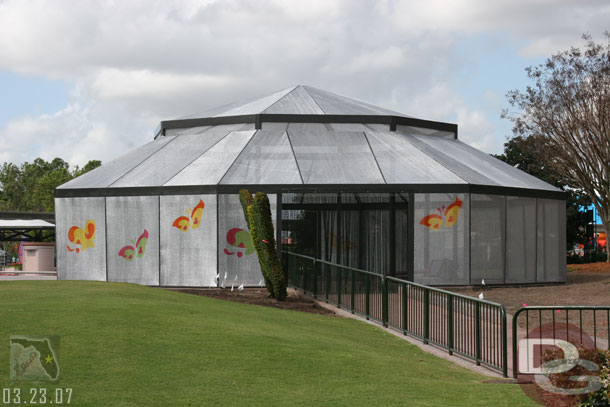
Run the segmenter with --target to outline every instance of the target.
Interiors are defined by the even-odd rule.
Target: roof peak
[[[266,95],[228,104],[208,110],[199,114],[191,115],[174,120],[162,121],[155,131],[155,138],[164,133],[165,129],[176,128],[188,128],[202,126],[211,126],[223,124],[246,123],[254,123],[256,129],[260,129],[262,122],[336,123],[352,123],[387,124],[391,130],[395,130],[397,125],[417,126],[430,129],[453,132],[457,135],[457,126],[453,124],[419,119],[388,109],[370,104],[366,102],[333,93],[307,85],[295,85]]]
[[[390,116],[411,117],[404,114],[352,98],[334,93],[311,86],[298,84],[269,94],[227,104],[210,109],[200,113],[183,117],[180,119],[194,119],[262,114],[274,114],[345,115]]]

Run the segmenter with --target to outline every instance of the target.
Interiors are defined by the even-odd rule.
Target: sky
[[[603,33],[610,29],[610,3],[606,0],[428,0],[424,1],[356,0],[261,1],[257,0],[144,1],[0,0],[0,162],[22,163],[40,157],[49,160],[58,157],[80,167],[93,158],[107,162],[152,139],[158,122],[199,112],[234,101],[269,94],[301,83],[426,119],[458,123],[460,140],[489,153],[499,153],[511,131],[511,123],[500,117],[503,108],[509,108],[505,93],[528,86],[525,67],[539,64],[555,52],[585,45],[581,37],[586,32],[598,41],[604,40]]]

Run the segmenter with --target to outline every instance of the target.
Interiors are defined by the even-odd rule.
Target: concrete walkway
[[[13,281],[36,280],[57,280],[57,277],[54,275],[35,275],[31,274],[17,275],[3,275],[3,272],[0,272],[0,281]],[[10,272],[5,272],[8,273]]]

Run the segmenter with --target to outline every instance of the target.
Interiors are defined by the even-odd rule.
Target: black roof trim
[[[254,123],[256,129],[261,129],[263,122],[321,123],[351,123],[374,124],[388,124],[391,131],[396,131],[396,125],[404,125],[424,128],[442,131],[447,131],[454,132],[457,139],[458,126],[456,124],[426,120],[401,116],[381,115],[343,115],[321,114],[255,114],[253,115],[245,115],[203,118],[169,120],[161,122],[155,137],[163,133],[168,129],[187,128],[214,125],[244,123]]]
[[[214,194],[236,194],[241,189],[245,188],[253,192],[282,193],[327,193],[340,192],[373,193],[408,192],[421,193],[462,193],[500,195],[546,199],[565,200],[565,191],[552,191],[522,188],[465,184],[338,184],[284,185],[280,184],[274,185],[269,184],[231,185],[203,185],[181,186],[149,187],[100,188],[88,189],[55,189],[55,198],[84,197],[140,196]]]

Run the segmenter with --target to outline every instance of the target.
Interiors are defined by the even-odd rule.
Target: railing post
[[[502,365],[503,377],[508,377],[507,351],[507,321],[505,308],[502,306],[500,310],[501,314],[502,346]],[[513,335],[517,335],[514,332]]]
[[[384,327],[388,327],[388,295],[387,280],[385,277],[381,277],[382,279],[382,323]]]
[[[406,335],[407,333],[407,325],[408,321],[407,314],[408,310],[407,301],[407,292],[408,288],[407,283],[403,283],[402,286],[402,311],[403,319],[402,323],[403,327],[403,334]]]
[[[329,268],[326,264],[322,263],[320,263],[323,264],[324,275],[325,273],[326,290],[325,299],[326,303],[329,303],[329,296],[331,283],[331,279],[330,275]]]
[[[304,293],[306,292],[306,278],[305,265],[304,267],[305,260],[301,260],[299,269],[300,273],[301,288]]]
[[[316,260],[314,259],[312,274],[313,274],[313,297],[317,299],[317,273]]]
[[[424,289],[424,334],[423,343],[426,344],[428,343],[429,335],[429,291],[428,289]]]
[[[355,293],[355,275],[354,270],[351,270],[351,284],[350,282],[351,288],[351,300],[350,298],[351,304],[351,310],[352,314],[354,314],[355,306],[354,307]]]
[[[453,306],[454,298],[451,294],[447,296],[448,305],[447,310],[447,321],[448,325],[447,329],[448,335],[448,349],[449,355],[453,355],[454,341],[454,317]]]
[[[370,314],[370,275],[366,274],[365,273],[366,285],[366,300],[365,298],[366,304],[366,319],[369,320]]]
[[[341,308],[341,281],[342,283],[341,274],[341,268],[336,268],[337,270],[337,304],[338,308]]]
[[[312,274],[313,274],[313,297],[316,298],[317,298],[317,263],[315,258],[314,258]]]
[[[513,378],[517,379],[518,374],[518,370],[517,365],[518,364],[517,345],[518,338],[517,323],[518,317],[522,310],[523,309],[518,309],[514,314],[512,320],[512,345],[513,359],[512,364],[513,374]]]
[[[476,365],[480,367],[481,357],[481,327],[480,308],[480,304],[477,300],[475,303],[475,324],[476,346]]]

